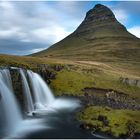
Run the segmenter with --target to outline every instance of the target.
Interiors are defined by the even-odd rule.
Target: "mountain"
[[[113,13],[109,8],[103,5],[99,4],[96,4],[94,8],[88,11],[84,20],[74,32],[59,42],[51,46],[47,49],[38,53],[32,55],[35,56],[53,57],[60,58],[72,59],[81,60],[97,60],[108,61],[113,59],[116,60],[129,60],[140,61],[140,39],[136,37],[127,31],[127,30],[122,24],[118,22]]]

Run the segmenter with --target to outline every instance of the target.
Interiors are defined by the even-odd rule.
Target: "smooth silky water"
[[[36,73],[29,70],[24,70],[16,67],[18,73],[19,72],[21,76],[24,99],[26,106],[26,116],[23,117],[22,112],[19,107],[19,105],[13,90],[11,77],[9,69],[0,69],[0,138],[96,138],[88,132],[79,128],[79,123],[75,117],[76,112],[80,109],[80,101],[74,98],[66,98],[62,97],[58,98],[54,97],[50,89],[43,79]]]

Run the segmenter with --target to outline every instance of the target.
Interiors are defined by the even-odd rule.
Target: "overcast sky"
[[[116,2],[102,2],[88,1],[84,2],[68,1],[62,1],[50,2],[46,1],[40,2],[29,2],[25,1],[25,2],[0,1],[0,54],[8,54],[23,55],[30,54],[35,52],[40,51],[59,41],[74,31],[84,18],[87,11],[92,8],[98,3],[104,4],[113,10],[118,20],[127,27],[128,31],[129,31],[135,35],[140,38],[140,2]]]

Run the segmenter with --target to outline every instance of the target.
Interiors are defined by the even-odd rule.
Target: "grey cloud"
[[[137,15],[140,15],[140,2],[138,1],[124,1],[122,2],[121,2],[117,5],[120,7],[126,10],[127,11],[128,11]]]
[[[83,11],[83,8],[87,2],[52,2],[50,5],[50,2],[29,2],[13,1],[15,2],[9,1],[3,1],[1,2],[0,3],[0,20],[1,18],[0,27],[0,53],[22,54],[26,54],[34,49],[34,50],[38,48],[43,48],[54,43],[55,43],[67,35],[75,29],[80,23],[83,19],[83,15],[85,14],[85,11]],[[4,40],[7,39],[6,41]]]
[[[37,49],[38,51],[46,48],[51,44],[46,45],[48,44],[42,44],[31,42],[22,42],[17,40],[9,39],[2,39],[4,40],[0,40],[0,53],[2,54],[6,54],[21,55],[26,55],[31,53],[35,53],[36,51]]]

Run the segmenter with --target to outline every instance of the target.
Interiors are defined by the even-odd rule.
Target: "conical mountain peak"
[[[111,19],[112,20],[116,20],[115,17],[115,16],[111,10],[107,7],[103,5],[99,4],[98,4],[96,5],[95,6],[95,7],[87,12],[85,19],[85,22],[94,22],[106,20]]]
[[[104,37],[117,35],[118,36],[122,35],[122,31],[121,33],[122,30],[124,35],[126,32],[126,28],[120,23],[119,23],[115,17],[114,13],[106,6],[99,4],[97,4],[97,5],[86,13],[85,19],[83,21],[80,25],[76,30],[74,33],[74,34],[81,35],[87,35],[94,38],[100,37]]]
[[[131,60],[132,54],[138,58],[139,54],[138,51],[139,53],[140,40],[128,32],[126,28],[116,19],[114,14],[111,10],[111,9],[106,6],[100,4],[96,4],[92,9],[87,12],[85,17],[83,21],[75,31],[71,34],[59,42],[51,46],[50,48],[35,55],[51,57],[68,58],[72,59],[85,60],[103,60],[107,61],[112,59],[112,56],[114,56],[114,59],[121,59],[125,60],[126,58]]]

